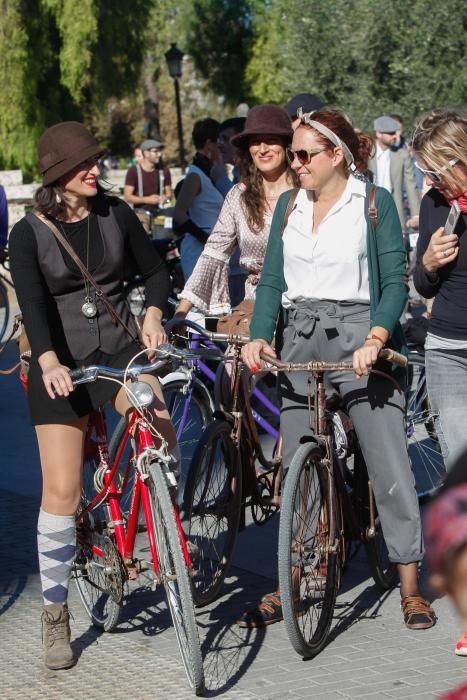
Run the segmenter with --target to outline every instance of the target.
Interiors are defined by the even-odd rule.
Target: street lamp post
[[[171,48],[165,53],[165,57],[167,64],[169,73],[174,82],[177,119],[177,126],[179,145],[179,158],[182,171],[184,173],[186,165],[182,122],[180,98],[179,79],[182,75],[182,62],[184,54],[181,50],[177,48],[176,43],[171,43]]]

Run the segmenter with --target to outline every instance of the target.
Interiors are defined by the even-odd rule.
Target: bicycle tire
[[[166,592],[168,605],[172,618],[179,648],[190,685],[197,695],[201,695],[205,689],[203,662],[188,572],[174,515],[174,507],[170,496],[165,477],[159,464],[154,462],[149,464],[150,477],[148,485],[161,578]]]
[[[417,493],[419,500],[423,500],[433,495],[439,487],[445,475],[445,469],[441,450],[435,428],[435,419],[429,400],[426,384],[424,355],[416,352],[410,352],[408,356],[408,381],[406,393],[406,426],[408,453],[415,479]]]
[[[5,335],[8,325],[9,321],[10,309],[9,302],[8,293],[6,288],[0,279],[0,342]]]
[[[185,391],[187,387],[187,380],[179,379],[173,379],[166,382],[162,379],[162,388],[166,405],[178,437],[178,442],[181,454],[179,489],[182,498],[188,473],[193,455],[201,435],[207,426],[214,410],[214,404],[206,385],[194,376],[191,385],[191,394],[189,410],[183,429],[179,436],[180,426],[187,397]]]
[[[300,446],[293,457],[286,478],[282,495],[280,515],[278,559],[279,586],[284,619],[288,636],[294,650],[304,658],[313,658],[322,650],[327,641],[333,616],[340,574],[340,563],[336,539],[340,530],[340,511],[335,502],[335,495],[329,493],[328,472],[322,461],[322,451],[316,443],[307,443]],[[332,505],[334,512],[334,529],[328,516]],[[297,541],[297,531],[299,527],[305,533]]]
[[[214,601],[221,589],[230,565],[238,532],[242,497],[242,476],[238,455],[231,437],[231,425],[226,421],[217,418],[207,428],[201,438],[194,454],[187,479],[183,509],[188,522],[188,539],[199,548],[200,554],[195,563],[197,575],[192,581],[193,599],[197,607],[201,607]]]
[[[112,542],[110,534],[106,535],[106,519],[103,506],[99,506],[89,513],[77,527],[77,545],[75,559],[73,567],[73,577],[82,603],[94,626],[108,632],[115,628],[119,620],[123,602],[118,602],[111,596],[111,581],[104,565],[103,556],[97,554],[95,549],[102,550],[105,536]],[[96,494],[94,479],[98,465],[96,459],[92,457],[84,462],[83,469],[83,483],[80,504],[78,514],[85,508]],[[123,579],[124,575],[117,551],[113,576],[119,576]]]

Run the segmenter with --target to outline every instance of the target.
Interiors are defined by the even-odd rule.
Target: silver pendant
[[[83,314],[86,318],[94,318],[97,314],[97,307],[95,303],[89,298],[87,298],[83,304],[81,309]]]

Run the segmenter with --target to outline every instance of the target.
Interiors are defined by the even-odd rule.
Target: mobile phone
[[[454,201],[449,212],[448,217],[446,223],[444,227],[444,235],[449,235],[453,233],[461,213],[461,209],[456,201]]]

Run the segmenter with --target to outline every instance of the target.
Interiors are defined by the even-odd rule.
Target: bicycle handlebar
[[[188,319],[174,317],[165,323],[164,327],[166,331],[170,331],[171,328],[179,326],[185,326],[191,329],[200,335],[215,342],[226,342],[233,345],[242,345],[250,342],[250,338],[246,336],[231,334],[218,333],[209,331],[202,326]]]
[[[98,365],[94,365],[78,368],[70,371],[70,376],[74,385],[93,382],[100,378],[122,379],[126,376],[131,379],[135,379],[140,375],[145,373],[156,372],[164,367],[170,360],[185,361],[190,360],[192,361],[204,359],[219,359],[219,355],[211,350],[202,348],[198,349],[190,350],[179,349],[169,344],[164,344],[155,349],[156,359],[150,363],[142,365],[131,365],[127,368],[121,369]]]
[[[303,371],[314,372],[338,370],[353,370],[353,366],[352,362],[337,362],[331,363],[319,361],[312,361],[305,363],[292,363],[282,362],[268,355],[261,353],[260,358],[279,371]],[[389,348],[384,348],[378,353],[378,358],[388,361],[404,368],[407,364],[407,357]]]

